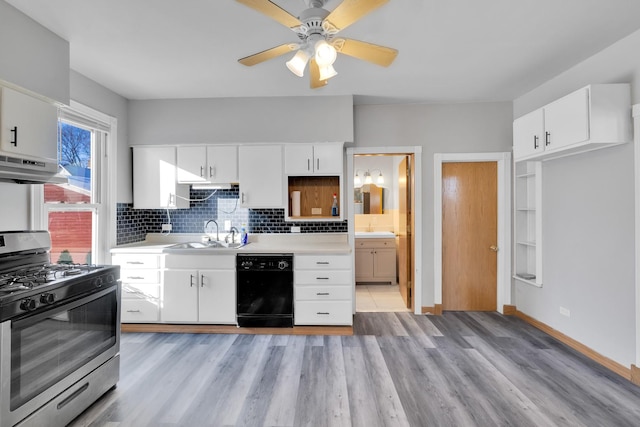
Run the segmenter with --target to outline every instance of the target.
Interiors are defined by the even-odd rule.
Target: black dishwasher
[[[293,254],[238,254],[236,262],[237,286],[237,323],[239,327],[293,327]]]

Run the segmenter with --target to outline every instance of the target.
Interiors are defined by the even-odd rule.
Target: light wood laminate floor
[[[447,312],[440,316],[418,316],[408,313],[358,313],[355,318],[354,336],[317,336],[206,334],[122,334],[120,383],[73,422],[71,426],[191,426],[536,426],[638,426],[640,418],[640,388],[594,363],[519,319],[492,313],[463,313]]]

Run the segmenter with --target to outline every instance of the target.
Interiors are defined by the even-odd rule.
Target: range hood
[[[0,182],[9,182],[21,184],[63,183],[68,183],[67,177],[57,174],[57,164],[43,160],[34,160],[0,154]]]

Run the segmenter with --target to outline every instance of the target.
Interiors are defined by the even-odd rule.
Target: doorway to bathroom
[[[416,155],[412,152],[393,152],[355,153],[352,158],[352,174],[350,173],[353,191],[352,214],[350,218],[350,226],[353,230],[355,282],[355,311],[360,312],[410,312],[415,310],[415,189]]]

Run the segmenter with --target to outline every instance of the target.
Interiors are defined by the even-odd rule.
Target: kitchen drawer
[[[209,269],[231,269],[235,270],[235,264],[236,258],[235,253],[233,254],[194,255],[168,255],[165,259],[165,268],[184,269],[196,269],[200,270]],[[219,250],[223,251],[226,249],[221,249]]]
[[[352,295],[352,288],[349,286],[295,286],[295,296],[296,300],[349,300],[350,302]]]
[[[158,301],[139,299],[122,299],[122,305],[121,322],[127,323],[157,322],[159,318],[159,312]]]
[[[295,301],[295,325],[352,325],[352,305],[351,301]]]
[[[115,265],[120,265],[124,269],[128,268],[141,269],[155,269],[160,268],[160,256],[155,254],[115,254],[112,258],[112,263]]]
[[[157,283],[153,284],[140,284],[124,283],[122,286],[122,299],[139,299],[160,298],[160,287]]]
[[[140,284],[149,283],[149,284],[153,283],[157,284],[160,283],[160,270],[155,270],[147,269],[149,270],[139,269],[122,269],[120,277],[123,283]]]
[[[355,239],[355,249],[362,248],[391,248],[395,249],[395,239],[391,238],[387,239],[370,239],[368,238],[364,239]]]
[[[315,254],[313,255],[296,255],[294,261],[294,266],[296,270],[308,270],[331,269],[351,269],[351,257],[347,255],[319,255]]]
[[[294,283],[297,285],[342,285],[349,286],[352,282],[352,274],[350,270],[328,270],[324,271],[302,270],[294,271]]]

